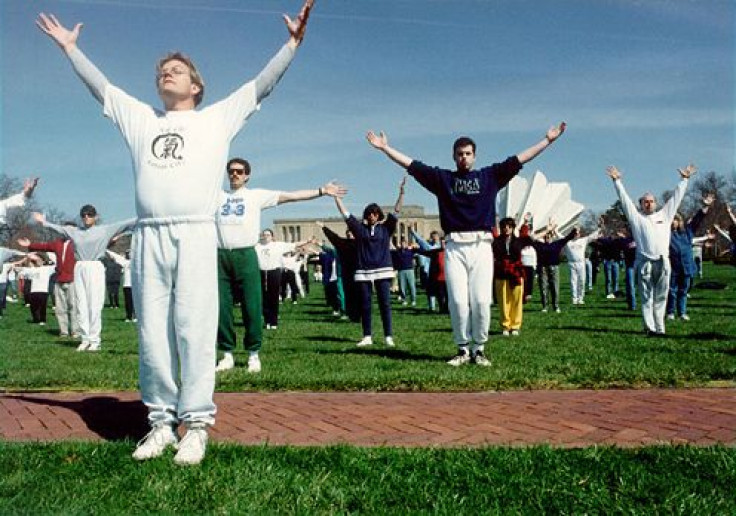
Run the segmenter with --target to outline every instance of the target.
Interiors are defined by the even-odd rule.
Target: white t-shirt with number
[[[232,192],[222,192],[216,217],[218,232],[218,249],[236,249],[255,246],[259,242],[261,219],[261,211],[277,205],[281,192],[261,189],[250,189],[243,187]]]

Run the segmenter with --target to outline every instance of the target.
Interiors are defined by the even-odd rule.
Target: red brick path
[[[217,424],[210,434],[215,441],[260,444],[324,445],[346,443],[362,446],[433,446],[522,445],[544,443],[567,447],[597,445],[637,446],[661,443],[707,445],[717,443],[736,445],[736,389],[653,389],[643,390],[482,392],[477,393],[216,393],[218,409]],[[145,412],[138,393],[21,393],[0,395],[0,440],[114,440],[129,437],[136,440],[146,433]]]

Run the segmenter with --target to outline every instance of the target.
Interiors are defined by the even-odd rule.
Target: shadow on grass
[[[88,429],[104,439],[112,441],[130,439],[136,441],[145,435],[150,429],[147,422],[148,411],[140,400],[128,401],[123,401],[113,396],[96,395],[79,400],[64,401],[26,395],[15,397],[26,402],[39,404],[45,406],[58,407],[73,411],[81,417]]]
[[[374,348],[353,348],[341,350],[317,350],[316,353],[327,355],[331,354],[344,355],[354,355],[369,356],[393,359],[405,361],[445,361],[449,358],[438,357],[433,355],[412,353],[406,350],[391,348],[372,347]]]

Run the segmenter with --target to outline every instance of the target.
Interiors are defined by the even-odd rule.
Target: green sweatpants
[[[232,352],[237,346],[233,312],[234,298],[236,294],[241,301],[241,309],[245,332],[243,340],[244,346],[249,352],[257,352],[261,349],[263,334],[262,309],[261,276],[256,252],[253,247],[247,247],[232,250],[218,249],[219,316],[217,348],[223,351]]]

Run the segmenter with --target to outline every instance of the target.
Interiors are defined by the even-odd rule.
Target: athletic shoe
[[[541,312],[543,313],[547,313],[548,312],[547,308],[542,308]]]
[[[555,312],[557,313],[561,313],[561,310],[558,306],[556,309],[555,307]]]
[[[358,347],[362,347],[369,346],[373,344],[372,340],[372,336],[364,336],[357,344]]]
[[[203,426],[189,427],[187,432],[178,445],[178,451],[174,458],[174,462],[179,465],[195,465],[200,463],[203,459],[205,454],[208,438],[207,429]]]
[[[385,342],[386,346],[390,347],[394,347],[395,345],[393,338],[391,336],[387,336],[385,339]]]
[[[689,321],[690,319],[690,317],[686,314],[682,314],[680,317],[681,320],[685,321]]]
[[[407,304],[407,301],[403,301],[401,304],[403,305],[401,306],[407,306],[408,302]]]
[[[672,312],[672,314],[667,314],[667,316],[666,316],[668,320],[674,320],[675,318],[675,316]]]
[[[615,299],[615,294],[611,293],[606,296],[607,299]]]
[[[477,351],[476,351],[473,357],[473,362],[477,365],[483,366],[487,367],[492,365],[491,361],[487,358],[485,356],[483,352],[484,351],[479,350]]]
[[[138,319],[134,317],[132,320],[132,322],[137,323],[138,321]]]
[[[220,372],[234,368],[234,358],[232,353],[226,352],[221,360],[217,363],[216,368],[216,372]]]
[[[97,342],[92,344],[88,347],[87,351],[92,352],[100,351],[101,347],[101,343]]]
[[[510,334],[509,330],[503,330],[502,333],[503,336],[509,336]]]
[[[131,321],[131,320],[126,318],[124,322],[126,323],[130,323]]]
[[[572,302],[573,305],[577,305],[579,303],[578,299],[573,299]]]
[[[250,373],[259,373],[261,370],[261,363],[258,355],[254,354],[249,356],[248,361],[248,366],[247,371]]]
[[[79,345],[76,349],[77,352],[87,351],[90,346],[90,343],[86,341],[81,342]]]
[[[585,303],[583,299],[579,299],[578,302],[579,305],[584,305]]]
[[[519,336],[520,333],[519,330],[516,329],[512,329],[510,333],[511,336]]]
[[[170,446],[176,446],[178,439],[170,424],[161,424],[153,427],[151,431],[140,441],[132,455],[133,458],[140,461],[158,457],[163,454],[166,448]]]
[[[45,322],[39,322],[39,324],[38,322],[39,326],[45,326]]]
[[[449,360],[446,364],[457,367],[469,363],[471,360],[470,352],[466,349],[461,349],[456,356]]]

